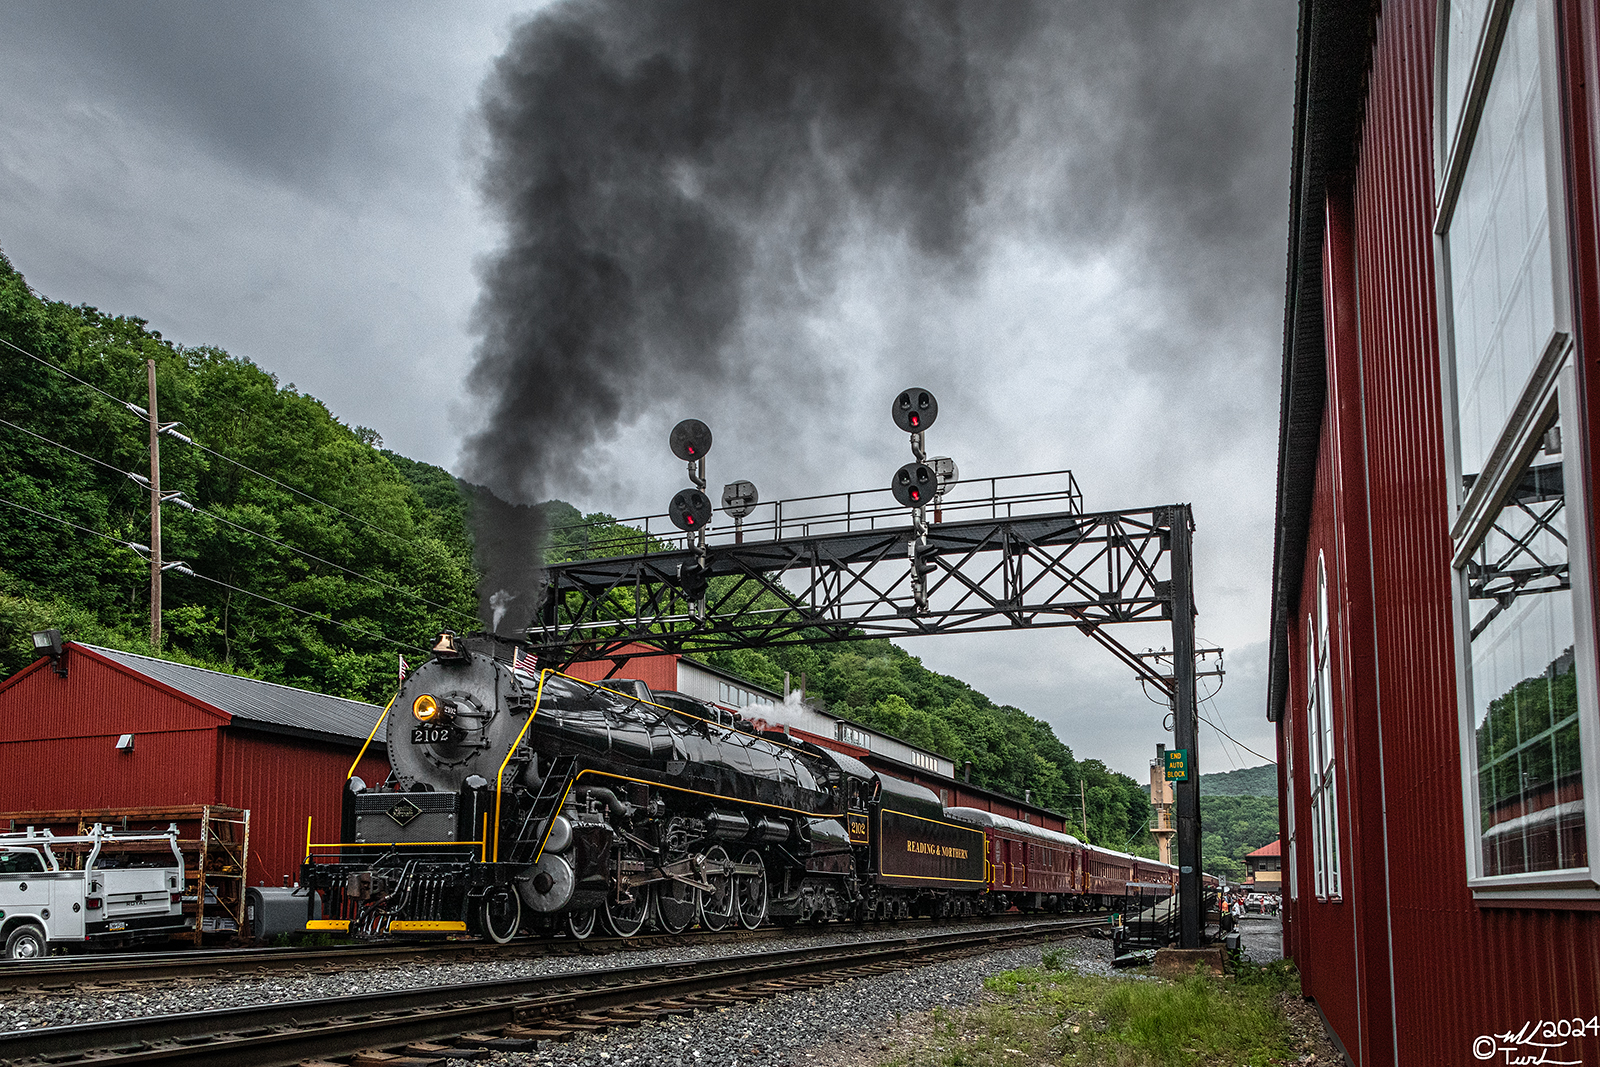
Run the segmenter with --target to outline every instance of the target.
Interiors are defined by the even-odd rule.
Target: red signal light
[[[911,463],[905,465],[897,471],[891,483],[891,489],[896,499],[901,505],[910,507],[919,506],[925,496],[935,493],[937,486],[937,479],[932,469],[924,463]]]
[[[669,446],[674,455],[683,460],[692,461],[709,452],[713,439],[710,429],[698,419],[686,419],[676,425],[669,436]]]
[[[919,433],[931,427],[937,417],[938,411],[937,401],[930,391],[923,389],[912,389],[901,392],[891,407],[891,415],[897,427],[911,433]]]
[[[709,524],[712,517],[712,509],[710,500],[704,493],[695,488],[686,488],[674,496],[669,508],[669,517],[673,524],[681,530],[690,530],[693,526]]]

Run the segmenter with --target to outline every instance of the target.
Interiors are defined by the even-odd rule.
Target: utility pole
[[[150,473],[149,478],[151,498],[150,511],[150,604],[150,645],[153,653],[159,653],[162,641],[162,581],[161,508],[162,498],[160,478],[159,437],[160,428],[157,406],[156,362],[152,359],[147,361]]]
[[[1088,844],[1089,839],[1087,829],[1086,798],[1086,793],[1085,784],[1083,779],[1080,775],[1080,799],[1082,818],[1083,841]]]
[[[1171,511],[1171,590],[1174,680],[1174,745],[1187,754],[1187,776],[1175,783],[1179,877],[1179,948],[1201,948],[1204,908],[1202,889],[1199,799],[1198,728],[1196,697],[1195,638],[1192,567],[1192,514],[1188,506],[1174,506]]]

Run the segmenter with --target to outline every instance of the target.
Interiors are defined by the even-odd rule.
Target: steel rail
[[[351,968],[397,960],[433,963],[458,959],[491,960],[508,957],[597,955],[672,947],[697,942],[732,942],[816,935],[816,928],[767,926],[754,930],[697,931],[690,937],[658,933],[622,938],[601,934],[582,940],[522,937],[500,946],[481,939],[439,942],[390,942],[315,948],[284,947],[103,954],[0,962],[0,994],[34,991],[57,993],[76,987],[109,986],[198,977],[253,979],[268,974],[303,973],[309,968]],[[999,925],[1030,920],[1020,916],[996,916],[987,921]],[[906,919],[901,924],[928,923],[928,919]],[[1106,912],[1077,914],[1102,918]]]
[[[335,998],[295,1001],[0,1033],[0,1061],[9,1064],[97,1063],[187,1065],[224,1062],[245,1067],[273,1067],[452,1035],[581,1017],[591,1013],[749,986],[760,992],[763,983],[833,973],[841,980],[872,968],[914,966],[940,955],[969,954],[1083,929],[1099,920],[1058,921],[726,956],[718,958],[594,969],[539,977],[413,988]],[[578,1029],[600,1028],[578,1022]]]

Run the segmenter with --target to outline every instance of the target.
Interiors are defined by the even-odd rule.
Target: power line
[[[1224,741],[1221,747],[1228,758],[1232,769],[1236,770],[1241,768],[1239,760],[1235,758],[1235,753],[1238,749],[1237,743],[1232,750]],[[1200,704],[1211,703],[1212,709],[1220,721],[1223,717],[1220,708],[1208,697],[1201,699]],[[1220,728],[1213,724],[1214,729],[1221,733]]]
[[[186,439],[192,446],[274,484],[288,491],[331,510],[405,545],[418,547],[415,541],[394,533],[367,520],[344,510],[221,453],[192,439]]]
[[[0,419],[0,423],[81,458],[119,474],[131,477],[129,473],[107,462],[81,452],[62,443],[53,440],[19,425],[4,419]]]
[[[475,621],[476,616],[452,607],[434,602],[413,591],[387,583],[326,559],[273,537],[211,512],[179,497],[172,497],[164,501],[253,535],[285,549],[379,587],[411,598],[435,608]],[[148,481],[107,462],[86,454],[4,419],[0,419],[0,423],[111,471],[147,485]]]
[[[426,653],[427,649],[391,638],[380,633],[301,608],[196,572],[186,565],[173,568],[174,572],[196,578],[330,624],[404,648]],[[137,544],[35,509],[0,496],[0,503],[71,528],[112,542],[135,551],[147,550],[145,546]]]
[[[385,635],[300,608],[261,594],[212,578],[189,569],[181,569],[176,572],[181,573],[245,595],[253,597],[317,620],[324,621],[351,631],[373,637],[405,649],[426,653],[428,649],[390,638]]]
[[[1199,715],[1197,710],[1198,717],[1209,725],[1221,735],[1231,741],[1240,748],[1264,760],[1270,764],[1276,765],[1276,761],[1252,749],[1240,742],[1203,715]]]
[[[135,551],[148,551],[148,546],[125,540],[32,508],[0,496],[0,504],[4,504],[40,517],[104,539]]]
[[[148,422],[149,414],[147,410],[117,397],[103,389],[78,377],[61,367],[19,346],[4,338],[0,338],[0,343],[24,355],[103,396]]]
[[[404,544],[418,547],[415,542],[338,507],[185,436],[168,433],[213,456],[335,512]],[[103,396],[145,420],[149,418],[149,411],[130,402],[119,399],[112,394],[72,374],[63,368],[1,337],[0,343],[28,357]]]
[[[424,604],[476,622],[476,616],[452,607],[432,601],[410,590],[387,583],[321,557],[199,507],[176,497],[169,502],[262,539],[312,560],[345,573],[370,584],[415,599]]]

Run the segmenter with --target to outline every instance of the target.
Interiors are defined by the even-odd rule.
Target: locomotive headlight
[[[428,723],[439,719],[441,715],[441,708],[436,698],[431,695],[424,694],[418,697],[413,704],[413,715],[420,722]]]

